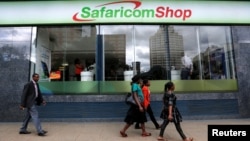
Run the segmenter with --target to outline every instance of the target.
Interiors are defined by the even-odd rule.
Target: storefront
[[[20,93],[25,82],[30,79],[31,74],[35,72],[40,74],[40,84],[44,95],[52,104],[67,105],[85,102],[118,102],[123,101],[124,94],[130,91],[130,81],[132,76],[138,74],[151,80],[151,92],[156,103],[160,101],[164,86],[167,81],[173,81],[176,85],[176,91],[179,95],[181,100],[186,100],[192,104],[199,101],[201,107],[212,100],[228,103],[220,106],[228,108],[226,104],[236,104],[233,109],[233,115],[248,115],[244,107],[250,108],[243,99],[250,99],[243,93],[246,89],[239,85],[246,81],[248,76],[244,71],[248,69],[243,62],[249,62],[238,52],[250,50],[244,47],[249,45],[250,28],[249,23],[250,3],[241,1],[236,2],[212,1],[161,1],[117,0],[115,1],[48,1],[44,2],[36,1],[8,2],[1,2],[0,9],[1,14],[0,19],[0,45],[2,76],[2,84],[6,83],[6,80],[10,80],[8,89],[13,93]],[[75,74],[75,67],[77,58],[83,67],[78,81]],[[183,64],[182,57],[189,58],[188,65]],[[1,86],[6,95],[10,93],[7,89]],[[191,73],[184,74],[185,69],[190,69]],[[9,103],[19,102],[15,100]],[[208,104],[205,108],[210,108]]]

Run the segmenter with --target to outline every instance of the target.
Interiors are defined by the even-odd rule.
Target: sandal
[[[183,141],[193,141],[193,138],[187,138]]]
[[[120,132],[120,133],[122,137],[126,137],[129,136],[125,133],[121,131]]]
[[[142,134],[143,137],[150,136],[151,136],[151,133],[145,133],[147,132],[143,133]]]
[[[167,141],[167,139],[165,139],[162,137],[158,137],[157,140],[160,141]]]

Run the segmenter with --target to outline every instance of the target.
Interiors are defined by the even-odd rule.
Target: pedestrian
[[[32,119],[37,132],[38,136],[46,136],[44,135],[48,132],[42,129],[40,121],[38,115],[37,107],[35,106],[40,106],[41,104],[45,105],[46,103],[42,96],[39,88],[39,84],[37,83],[39,80],[39,74],[35,73],[32,76],[32,80],[26,84],[24,85],[23,92],[21,97],[21,101],[20,108],[22,110],[27,109],[27,112],[21,127],[19,133],[20,134],[29,134],[32,132],[27,131],[28,124],[30,120],[31,119]]]
[[[148,79],[144,79],[143,82],[142,86],[142,90],[144,97],[144,106],[147,113],[148,113],[151,120],[155,126],[156,129],[160,129],[160,126],[156,120],[156,119],[154,115],[153,111],[151,107],[150,100],[150,88],[149,90],[150,85],[150,81]],[[142,127],[140,127],[138,122],[136,122],[135,127],[135,129],[139,129]]]
[[[193,141],[193,138],[187,138],[183,132],[182,128],[181,127],[180,122],[182,122],[182,117],[176,105],[176,99],[177,99],[174,93],[175,87],[174,83],[173,82],[169,82],[165,84],[163,100],[164,107],[161,113],[161,118],[164,120],[162,125],[161,126],[160,135],[159,133],[158,141],[165,141],[165,139],[163,137],[164,131],[167,126],[170,123],[168,122],[173,122],[176,128],[176,129],[180,135],[183,140],[184,141]]]
[[[126,116],[124,120],[126,124],[125,125],[121,131],[120,129],[120,133],[122,137],[127,137],[126,130],[135,122],[137,122],[141,124],[142,134],[140,134],[144,137],[149,136],[151,136],[151,133],[146,132],[145,126],[145,122],[147,122],[147,120],[144,107],[143,108],[144,97],[141,89],[141,85],[142,81],[139,75],[135,75],[132,79],[131,86],[131,91],[133,98],[135,102],[135,104],[131,104]]]

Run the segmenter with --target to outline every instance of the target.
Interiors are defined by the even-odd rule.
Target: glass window
[[[169,26],[169,41],[171,61],[170,61],[172,68],[172,73],[177,74],[181,74],[180,78],[177,76],[173,75],[175,79],[228,79],[235,79],[236,75],[235,71],[235,67],[233,59],[233,50],[231,38],[230,27],[220,26]],[[185,61],[181,60],[181,56],[185,56]]]
[[[166,72],[167,65],[166,52],[167,54],[166,34],[162,33],[158,25],[108,25],[106,26],[101,26],[101,34],[103,35],[105,56],[105,80],[121,80],[130,81],[133,75],[139,74],[146,78],[154,80],[167,80],[167,70]]]
[[[1,63],[7,65],[11,68],[11,67],[15,67],[16,64],[9,62],[14,62],[14,60],[20,61],[21,60],[25,60],[29,59],[30,51],[31,33],[31,27],[0,27],[0,59]],[[4,66],[2,69],[6,68],[7,69],[8,67]]]
[[[94,75],[93,68],[90,66],[95,63],[96,33],[96,26],[85,25],[83,26],[54,26],[40,27],[38,28],[37,45],[36,51],[37,55],[37,71],[42,77],[39,79],[46,81],[81,81],[81,79],[87,79],[81,77],[81,72],[83,71],[87,72],[87,71],[92,73],[92,78],[87,78],[93,81]]]
[[[205,83],[215,84],[215,82],[203,81],[192,81],[195,80],[227,80],[236,78],[232,45],[230,27],[226,26],[192,26],[170,25],[78,25],[74,26],[39,26],[37,29],[36,47],[32,49],[35,64],[33,68],[40,74],[42,83],[43,90],[51,94],[79,94],[92,93],[99,94],[122,93],[130,91],[130,83],[131,79],[134,75],[139,74],[144,78],[150,79],[153,87],[151,88],[152,92],[162,92],[163,84],[168,80],[178,81],[182,86],[176,91],[197,91],[210,90]],[[196,87],[190,88],[198,84],[202,87]],[[183,84],[188,81],[181,80],[188,80],[189,85]],[[224,87],[221,88],[228,89]]]

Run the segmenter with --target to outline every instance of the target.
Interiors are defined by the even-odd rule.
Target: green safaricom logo
[[[94,21],[98,19],[105,18],[105,19],[130,18],[153,18],[160,19],[173,18],[180,19],[184,21],[191,17],[192,15],[192,10],[188,9],[173,9],[168,6],[159,6],[154,9],[144,9],[140,8],[142,4],[142,2],[138,0],[121,0],[123,1],[119,1],[102,4],[97,6],[93,9],[92,8],[87,6],[82,8],[80,13],[78,12],[73,15],[72,19],[76,22],[89,22]],[[130,3],[134,5],[134,8],[132,9],[127,8],[122,6],[118,6],[123,4],[125,3]],[[113,8],[108,8],[107,6],[109,6]],[[117,8],[114,8],[117,4]]]

